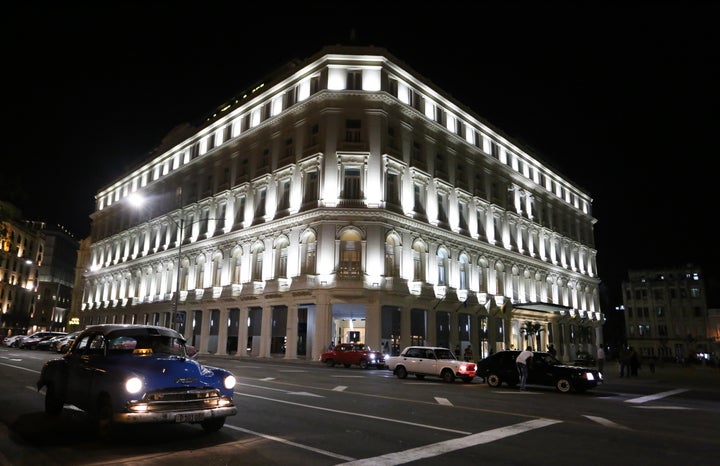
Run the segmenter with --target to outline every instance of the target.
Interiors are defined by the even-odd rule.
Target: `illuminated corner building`
[[[708,360],[711,354],[716,354],[719,348],[716,329],[710,327],[704,276],[701,268],[690,263],[684,266],[657,268],[628,271],[628,280],[623,281],[622,286],[626,329],[627,345],[635,348],[642,358],[656,358],[663,361],[676,361],[681,359],[696,358]]]
[[[27,222],[23,220],[21,212],[14,205],[0,200],[0,338],[9,335],[26,334],[30,332],[44,329],[31,326],[35,312],[39,269],[43,261],[44,236],[41,232],[35,229]]]
[[[553,341],[560,356],[570,360],[579,349],[588,350],[599,342],[604,317],[600,309],[590,196],[532,154],[379,47],[328,47],[305,61],[293,62],[272,77],[229,100],[196,127],[185,125],[169,135],[148,161],[97,192],[88,263],[78,315],[81,326],[106,322],[147,323],[178,327],[202,354],[318,359],[330,341],[361,341],[376,349],[420,344],[471,347],[475,356],[526,343],[528,336],[541,348]],[[137,194],[147,200],[143,209],[134,209],[128,201]]]

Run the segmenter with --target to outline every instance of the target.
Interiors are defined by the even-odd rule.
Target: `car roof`
[[[156,333],[175,336],[184,339],[184,337],[176,331],[167,327],[150,325],[136,324],[99,324],[86,327],[83,332],[89,332],[100,333],[104,335],[107,335],[113,332],[121,330],[139,330],[152,331],[152,333]]]

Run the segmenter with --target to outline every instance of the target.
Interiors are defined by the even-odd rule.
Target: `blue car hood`
[[[151,390],[165,388],[173,388],[211,386],[223,389],[223,378],[230,373],[223,369],[204,365],[192,359],[174,356],[155,355],[147,356],[125,356],[116,358],[108,365],[115,366],[112,370],[138,376],[143,379],[146,389]]]

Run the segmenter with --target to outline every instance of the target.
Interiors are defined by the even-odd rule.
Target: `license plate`
[[[204,413],[188,413],[186,414],[177,414],[175,417],[175,423],[197,422],[202,421],[205,419]]]

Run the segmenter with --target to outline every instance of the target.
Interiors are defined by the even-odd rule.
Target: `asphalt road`
[[[674,365],[656,368],[654,375],[643,370],[637,378],[621,378],[612,363],[606,366],[606,381],[601,387],[583,394],[561,394],[548,387],[531,387],[525,392],[506,387],[493,389],[476,379],[472,384],[446,383],[428,378],[398,380],[389,371],[325,366],[316,361],[263,360],[200,356],[200,361],[232,370],[238,378],[235,401],[240,411],[218,433],[207,435],[194,425],[135,426],[123,429],[104,443],[95,439],[86,415],[67,405],[59,419],[49,420],[43,413],[43,396],[33,387],[43,361],[56,356],[45,352],[0,348],[0,464],[5,465],[218,465],[241,464],[260,465],[411,464],[432,465],[489,463],[515,465],[639,464],[668,465],[704,463],[720,455],[717,421],[720,414],[720,370],[704,367],[682,368]]]

